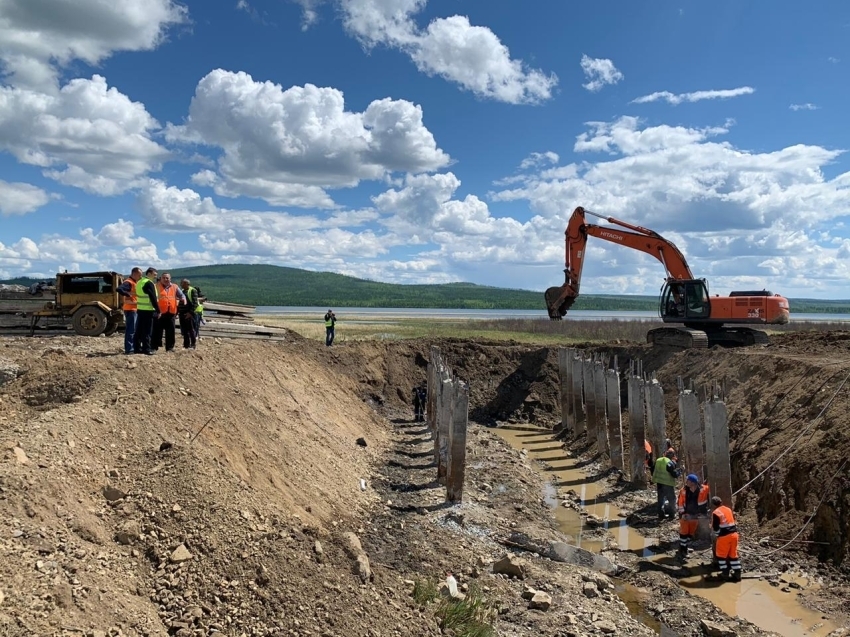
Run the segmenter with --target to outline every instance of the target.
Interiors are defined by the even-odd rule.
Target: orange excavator
[[[790,319],[788,299],[768,291],[732,291],[729,296],[710,296],[706,279],[695,279],[684,256],[677,247],[654,231],[609,217],[604,217],[578,206],[573,213],[565,232],[566,244],[565,284],[545,290],[545,298],[550,319],[560,321],[578,298],[587,240],[591,236],[649,254],[659,260],[665,267],[667,276],[660,298],[659,314],[666,327],[649,330],[647,337],[647,343],[684,348],[707,348],[718,344],[727,347],[765,344],[770,341],[763,331],[747,326],[786,324]],[[585,215],[594,216],[620,228],[585,223]]]

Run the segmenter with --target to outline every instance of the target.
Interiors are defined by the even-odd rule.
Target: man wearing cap
[[[678,556],[683,559],[687,557],[689,542],[696,538],[699,517],[708,517],[709,489],[707,484],[700,485],[699,479],[696,474],[689,474],[686,478],[685,486],[679,492],[677,507],[680,523]]]
[[[675,450],[671,447],[666,451],[664,455],[655,461],[654,470],[652,476],[652,480],[657,486],[658,520],[661,521],[669,517],[670,520],[674,519],[674,514],[672,509],[675,498],[675,490],[676,480],[681,472],[678,468],[675,459]]]
[[[324,317],[326,332],[326,346],[331,346],[333,342],[334,338],[335,328],[335,323],[336,319],[334,313],[330,308]]]

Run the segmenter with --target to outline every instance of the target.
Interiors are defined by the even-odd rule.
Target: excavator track
[[[770,345],[770,340],[766,333],[760,330],[743,327],[717,329],[709,331],[700,330],[684,327],[665,327],[650,330],[647,335],[647,343],[654,345],[687,349],[706,349],[718,345],[722,347],[743,347],[759,345]]]
[[[726,328],[709,333],[710,346],[719,345],[726,347],[734,347],[762,345],[770,345],[770,340],[766,333],[760,330],[744,327],[724,327]]]
[[[709,338],[705,331],[682,327],[666,327],[650,330],[647,334],[647,341],[649,344],[669,347],[676,347],[684,349],[707,349],[709,346]]]

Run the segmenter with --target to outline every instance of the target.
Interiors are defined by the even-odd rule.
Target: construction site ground
[[[630,488],[579,441],[564,440],[550,431],[559,421],[557,350],[551,347],[449,340],[343,342],[330,348],[292,333],[284,342],[203,338],[198,349],[146,356],[122,356],[121,337],[0,338],[0,636],[37,635],[294,635],[379,637],[454,634],[436,618],[442,603],[411,594],[454,574],[462,591],[485,600],[496,635],[518,636],[765,634],[755,624],[729,615],[679,582],[677,568],[617,544],[599,520],[586,520],[581,532],[616,566],[617,578],[544,557],[551,542],[576,542],[562,522],[581,481],[595,484],[600,498],[616,504],[655,556],[673,553],[677,526],[650,521],[653,491]],[[616,355],[621,366],[638,357],[665,387],[670,438],[677,440],[676,379],[702,386],[722,382],[729,410],[734,489],[773,466],[739,496],[735,509],[743,531],[742,562],[789,599],[784,613],[805,607],[836,635],[850,634],[846,601],[850,596],[850,470],[844,460],[850,455],[850,333],[781,334],[764,348],[676,352],[622,345],[587,345],[586,351]],[[464,502],[447,507],[433,464],[433,444],[423,423],[412,422],[412,387],[425,380],[428,351],[433,344],[470,388],[470,424]],[[574,463],[584,476],[572,486],[548,482],[545,452]],[[530,608],[531,589],[549,594],[548,609]],[[510,564],[493,567],[507,553]]]

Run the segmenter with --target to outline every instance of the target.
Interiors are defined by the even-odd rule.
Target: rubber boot
[[[740,582],[742,578],[742,572],[740,569],[736,569],[734,570],[733,570],[730,577],[730,581],[735,582]]]
[[[722,569],[720,572],[720,580],[730,580],[731,574],[730,576],[730,571],[727,567],[727,569]]]

